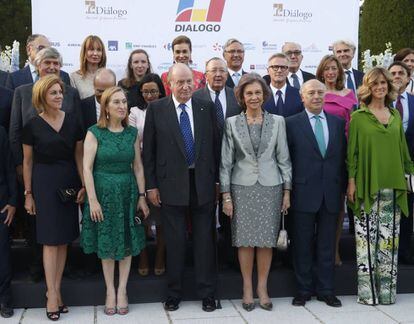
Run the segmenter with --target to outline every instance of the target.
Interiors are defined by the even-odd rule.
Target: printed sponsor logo
[[[108,51],[118,51],[118,41],[114,40],[109,40],[108,43]]]
[[[126,19],[127,14],[128,16],[128,12],[126,9],[113,7],[114,6],[101,6],[99,5],[99,1],[95,0],[85,0],[85,6],[86,10],[85,12],[87,16],[88,19],[96,19],[100,18],[109,19]]]
[[[313,13],[310,11],[308,11],[296,8],[293,8],[286,6],[282,3],[274,3],[273,6],[273,13],[274,19],[272,20],[279,22],[311,22],[312,20]]]
[[[273,51],[271,52],[276,52],[278,50],[278,46],[277,43],[273,43],[266,41],[262,41],[262,51],[264,52]]]

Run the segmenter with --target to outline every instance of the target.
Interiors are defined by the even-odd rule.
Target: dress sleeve
[[[351,119],[349,125],[349,131],[348,135],[349,135],[348,141],[347,156],[348,178],[355,178],[357,172],[358,150],[358,125],[357,120],[356,113],[351,114]]]
[[[22,134],[22,143],[28,145],[33,146],[34,142],[34,136],[33,132],[32,121],[30,121],[23,127]]]

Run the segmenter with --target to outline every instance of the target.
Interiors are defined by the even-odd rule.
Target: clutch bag
[[[407,184],[407,188],[408,192],[413,193],[414,191],[414,175],[410,174],[406,174],[405,176]]]
[[[287,211],[283,211],[285,212],[282,212],[282,227],[279,232],[277,241],[276,246],[277,250],[282,251],[286,251],[288,248],[290,242],[289,240],[287,231],[286,231],[284,223],[285,215],[287,215]]]
[[[63,203],[70,202],[75,202],[77,197],[78,191],[80,190],[73,188],[61,188],[57,190],[58,195],[60,199]]]

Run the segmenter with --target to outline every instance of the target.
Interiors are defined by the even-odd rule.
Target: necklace
[[[256,123],[260,123],[262,121],[263,115],[263,111],[261,114],[253,117],[253,116],[251,117],[246,114],[248,113],[245,113],[246,118],[248,122],[249,124],[249,122],[253,124]]]

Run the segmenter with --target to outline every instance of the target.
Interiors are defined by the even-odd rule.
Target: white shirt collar
[[[286,94],[287,83],[285,82],[284,86],[281,88],[279,89],[275,88],[271,83],[270,85],[271,91],[272,89],[273,96],[276,96],[277,91],[280,90],[282,92],[282,96]]]
[[[210,93],[215,96],[216,95],[216,91],[212,89],[208,83],[207,82],[207,87]],[[220,94],[222,94],[225,90],[225,86],[221,91],[220,89]]]
[[[176,110],[180,109],[181,111],[181,108],[179,108],[180,103],[178,101],[175,97],[176,96],[172,95],[172,99],[174,103]],[[190,97],[190,101],[189,99],[185,104],[188,109],[191,109],[192,108],[191,99]]]
[[[311,119],[315,116],[317,115],[309,111],[308,110],[305,106],[305,111],[307,114],[309,119]],[[322,110],[320,114],[317,116],[321,117],[321,118],[326,120],[326,116],[323,110]]]
[[[405,90],[404,92],[399,95],[402,99],[406,99],[407,97],[407,91]]]
[[[231,70],[233,69],[228,68],[228,72],[230,76],[233,76],[234,73],[239,73],[240,78],[242,75],[242,68],[237,71]]]

